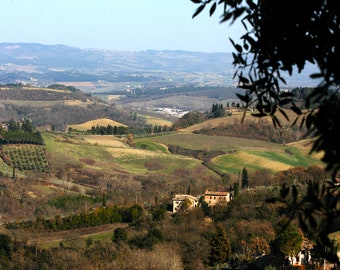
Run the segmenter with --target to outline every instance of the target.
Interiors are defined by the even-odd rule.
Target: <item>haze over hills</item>
[[[137,52],[121,51],[113,51],[94,49],[81,49],[64,45],[47,45],[32,43],[0,43],[0,83],[24,82],[38,86],[45,86],[53,83],[64,82],[91,82],[92,86],[88,86],[80,90],[91,91],[106,91],[108,86],[112,89],[123,89],[132,83],[148,87],[173,87],[193,85],[228,86],[236,84],[233,79],[234,69],[232,63],[233,59],[231,53],[210,53],[183,51],[141,51]],[[287,80],[287,86],[311,86],[316,84],[309,79],[309,74],[315,72],[315,68],[308,66],[304,72]]]

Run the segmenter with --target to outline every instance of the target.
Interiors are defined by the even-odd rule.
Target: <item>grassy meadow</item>
[[[169,127],[172,126],[172,122],[168,120],[158,117],[147,115],[142,115],[138,114],[138,116],[140,116],[146,119],[147,124],[155,126],[165,126],[165,125]]]
[[[107,135],[88,135],[73,137],[49,135],[45,138],[47,151],[55,162],[71,164],[90,170],[111,173],[118,173],[142,175],[154,174],[174,176],[180,170],[185,170],[190,177],[196,175],[195,171],[199,171],[204,174],[210,175],[214,173],[206,168],[200,160],[185,156],[168,153],[167,146],[176,145],[186,149],[194,150],[213,151],[223,151],[227,154],[218,156],[211,160],[210,166],[223,174],[230,173],[238,173],[244,166],[251,172],[262,169],[266,169],[274,174],[280,171],[299,166],[307,167],[314,164],[323,166],[318,155],[308,155],[309,148],[306,142],[296,143],[289,145],[283,145],[265,141],[223,136],[212,136],[181,132],[160,136],[144,138],[135,140],[135,147],[130,147],[123,138]]]
[[[212,172],[203,166],[201,161],[185,156],[170,154],[162,144],[147,141],[147,139],[143,139],[141,145],[147,149],[132,148],[117,137],[111,136],[90,135],[74,138],[69,138],[45,133],[44,137],[46,145],[46,149],[50,157],[58,167],[67,166],[71,166],[80,167],[88,170],[104,172],[112,174],[118,173],[143,175],[156,174],[174,176],[179,175],[179,171],[185,170],[187,175],[192,175],[200,174],[217,176]],[[137,140],[136,145],[140,144]]]
[[[199,174],[217,177],[215,173],[207,168],[201,160],[187,156],[172,154],[168,151],[168,146],[173,145],[190,150],[201,150],[207,153],[215,151],[221,151],[226,152],[211,159],[209,166],[222,174],[231,173],[238,173],[244,166],[251,172],[258,170],[265,169],[275,174],[280,171],[296,166],[323,165],[320,161],[321,155],[309,155],[310,145],[305,141],[284,145],[265,141],[223,136],[213,136],[191,133],[195,130],[219,125],[228,121],[240,121],[240,114],[230,117],[210,120],[172,134],[135,139],[133,148],[128,144],[126,138],[109,135],[69,135],[62,133],[43,133],[45,144],[44,148],[52,169],[66,167],[73,167],[94,172],[113,174],[154,175],[154,174],[172,177],[182,177],[193,178]],[[112,120],[104,118],[86,122],[80,125],[73,125],[69,127],[81,130],[86,130],[96,125],[124,125]],[[12,171],[11,167],[2,162],[0,168],[3,173],[9,175]],[[156,121],[158,118],[148,117],[149,121]]]

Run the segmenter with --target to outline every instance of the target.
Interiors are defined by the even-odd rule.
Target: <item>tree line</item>
[[[88,213],[84,212],[79,214],[75,214],[63,217],[59,216],[50,219],[46,219],[38,216],[36,220],[32,220],[17,222],[8,223],[5,225],[7,229],[46,230],[66,230],[83,228],[107,224],[118,223],[118,222],[129,223],[133,222],[141,216],[144,210],[139,205],[135,205],[128,208],[124,207],[120,208],[116,206],[104,207],[105,206],[93,210]]]
[[[144,127],[140,128],[136,127],[116,126],[112,126],[109,124],[106,126],[99,126],[101,125],[92,126],[91,129],[86,131],[86,132],[90,134],[103,135],[125,135],[129,134],[140,135],[145,134],[164,133],[172,131],[173,131],[173,128],[166,125],[145,125]],[[70,132],[77,131],[69,127],[69,132]]]
[[[12,119],[10,121],[2,123],[5,126],[0,128],[0,144],[36,144],[43,145],[44,141],[40,132],[35,129],[31,120],[29,119],[25,119],[21,121],[17,122]]]

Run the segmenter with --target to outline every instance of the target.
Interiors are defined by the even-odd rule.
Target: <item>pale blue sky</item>
[[[0,42],[29,42],[47,44],[62,44],[82,48],[93,48],[115,50],[137,51],[144,50],[182,50],[212,52],[229,52],[234,51],[227,37],[237,38],[242,28],[234,26],[230,28],[228,24],[219,24],[219,17],[221,11],[209,18],[208,10],[204,10],[202,14],[192,20],[192,16],[197,6],[189,0],[0,0]]]

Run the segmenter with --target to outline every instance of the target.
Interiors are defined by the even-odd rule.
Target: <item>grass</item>
[[[52,159],[76,166],[102,172],[147,175],[155,174],[170,177],[197,177],[215,174],[203,166],[201,161],[187,157],[168,153],[166,145],[177,145],[187,149],[208,151],[223,150],[229,154],[216,157],[211,162],[212,167],[223,173],[237,173],[246,167],[250,172],[263,169],[267,169],[274,173],[296,166],[323,165],[317,157],[308,155],[308,150],[299,144],[285,146],[269,142],[241,138],[218,136],[211,136],[196,134],[185,134],[178,133],[161,136],[136,139],[136,148],[132,148],[114,136],[108,136],[92,135],[75,138],[52,135],[46,136],[46,150],[53,155]]]
[[[74,230],[62,231],[43,233],[38,232],[38,236],[34,234],[28,236],[28,239],[33,242],[36,242],[40,248],[45,249],[56,247],[59,247],[62,242],[66,248],[72,246],[72,241],[75,241],[82,246],[85,247],[87,238],[91,238],[92,242],[98,241],[103,242],[111,242],[114,229],[118,227],[126,227],[128,224],[117,223],[115,224],[109,224],[98,226],[80,229]]]
[[[12,172],[13,172],[11,167],[6,164],[3,160],[4,159],[0,159],[0,171],[3,175],[8,176],[12,176]]]
[[[158,143],[153,142],[146,139],[138,140],[137,143],[142,149],[117,146],[115,140],[103,136],[103,142],[100,141],[101,136],[96,136],[94,141],[99,140],[98,144],[89,143],[91,135],[84,138],[69,138],[45,133],[44,138],[46,145],[47,152],[51,154],[51,161],[59,163],[60,167],[62,164],[85,168],[102,172],[146,175],[155,174],[180,177],[185,177],[182,175],[195,175],[197,170],[203,175],[216,175],[204,167],[199,160],[183,156],[170,154],[164,146]]]
[[[314,164],[319,165],[323,163],[313,157],[308,156],[302,153],[298,150],[290,147],[289,151],[279,150],[273,151],[268,149],[266,150],[259,150],[245,149],[238,152],[217,157],[212,161],[213,167],[217,169],[223,173],[237,173],[241,171],[245,166],[249,172],[264,169],[266,169],[274,173],[285,170],[292,167],[296,167],[300,166],[307,167]]]
[[[196,150],[207,150],[205,151],[221,150],[226,151],[243,149],[244,147],[272,149],[280,149],[281,145],[269,142],[262,141],[258,140],[254,140],[242,138],[219,136],[212,136],[197,134],[184,134],[178,133],[176,134],[172,134],[159,137],[148,138],[147,140],[154,142],[161,143],[167,145],[177,145],[187,149]]]
[[[132,149],[124,150],[124,153],[121,152],[116,154],[115,159],[117,163],[121,166],[121,168],[127,172],[135,174],[146,174],[155,173],[159,174],[172,175],[177,170],[183,169],[188,170],[195,168],[197,166],[202,166],[200,161],[190,158],[182,156],[175,155],[162,153],[157,153],[152,151],[144,150]],[[155,163],[159,164],[158,168],[157,170],[149,169],[148,164]]]
[[[162,144],[153,142],[148,141],[150,140],[141,139],[139,140],[137,140],[135,144],[136,148],[141,149],[152,151],[167,153],[168,151],[166,146]]]
[[[146,119],[147,124],[155,126],[165,126],[165,125],[169,127],[172,126],[172,122],[168,120],[163,119],[158,117],[146,115],[142,115],[138,114],[138,116],[140,116]]]
[[[115,147],[118,148],[129,148],[129,146],[127,144],[117,137],[112,135],[86,135],[81,137],[87,142],[91,144],[103,146]]]

